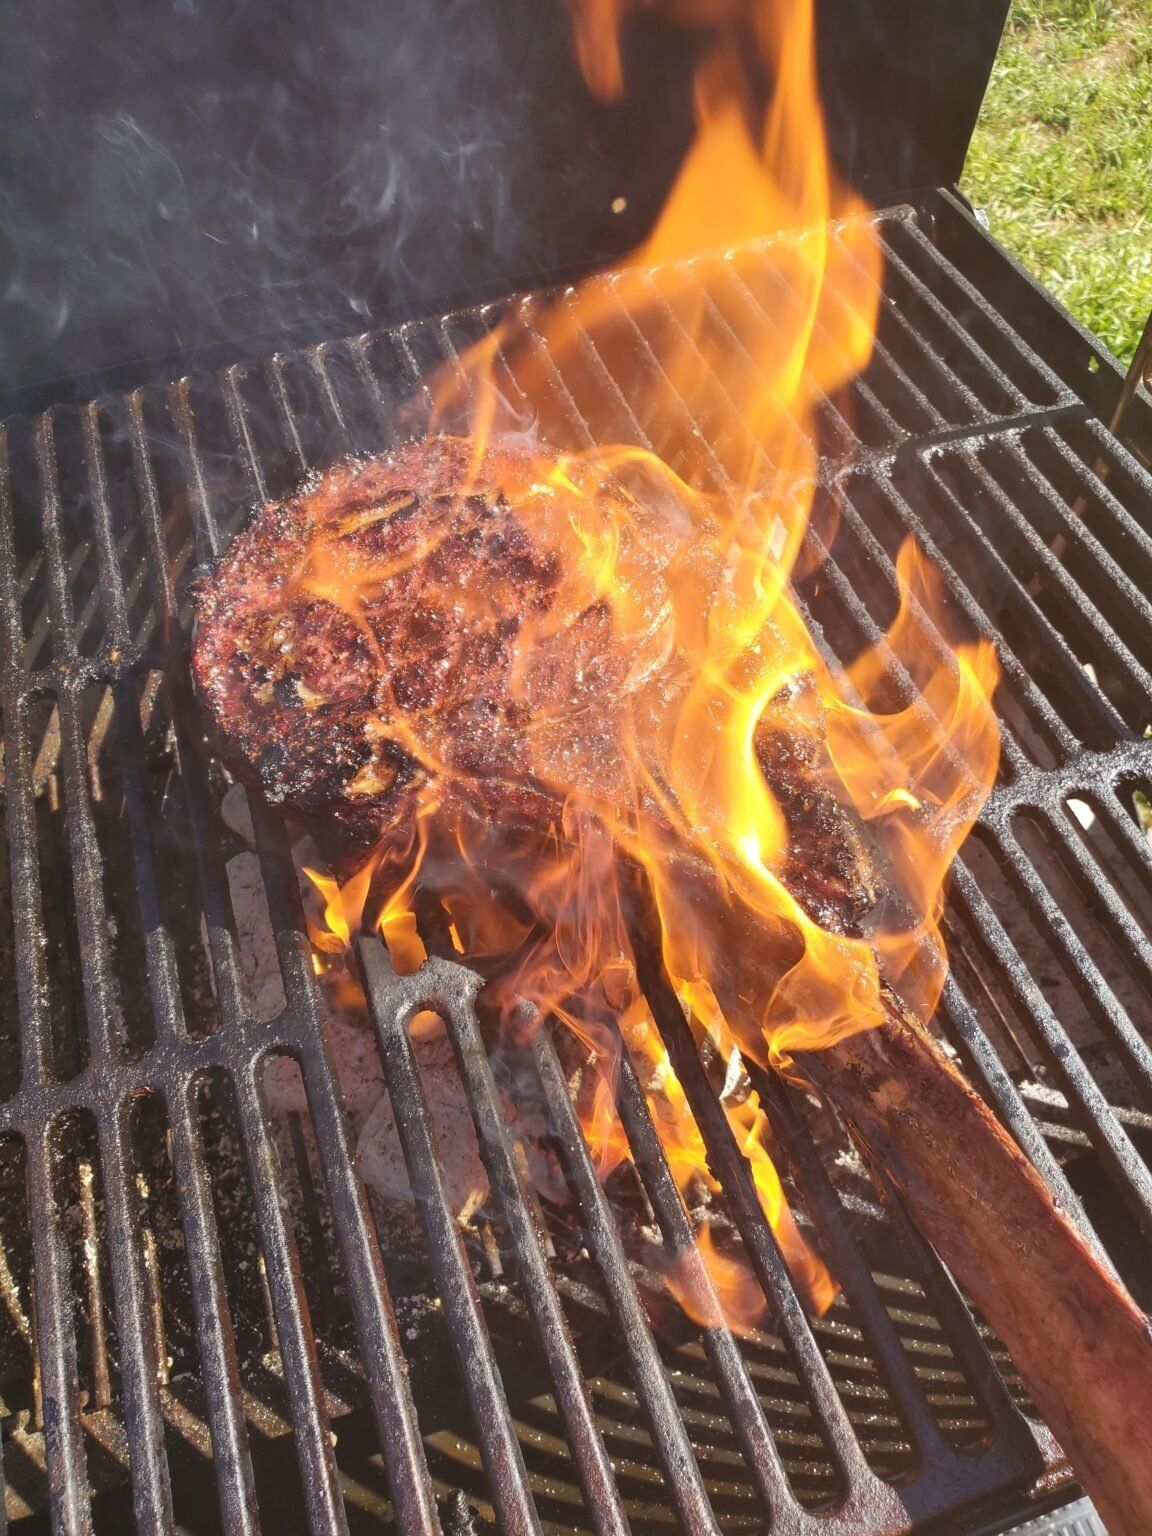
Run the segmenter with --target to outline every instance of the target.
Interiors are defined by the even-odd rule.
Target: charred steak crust
[[[510,832],[554,824],[560,786],[623,805],[636,791],[621,751],[623,709],[651,722],[674,706],[669,570],[677,561],[700,560],[690,530],[670,539],[667,517],[647,514],[607,476],[580,486],[598,501],[592,526],[611,529],[615,580],[627,606],[627,635],[602,591],[588,585],[584,546],[574,542],[570,502],[553,496],[548,481],[569,473],[563,456],[507,438],[492,439],[480,454],[470,439],[444,436],[409,443],[389,455],[345,461],[255,516],[197,592],[192,668],[196,690],[213,723],[213,745],[229,765],[273,802],[302,816],[338,872],[352,870],[383,838],[408,836],[417,798],[426,788]],[[834,928],[852,925],[872,900],[873,877],[850,819],[819,781],[823,734],[809,696],[781,700],[759,735],[760,759],[794,833],[789,882],[817,919]]]
[[[607,605],[564,590],[562,559],[545,526],[535,530],[513,504],[527,493],[539,515],[538,450],[500,439],[473,465],[471,442],[443,436],[406,445],[391,455],[343,462],[286,499],[260,509],[197,593],[192,668],[196,691],[214,723],[213,740],[223,757],[270,800],[313,820],[326,852],[345,867],[410,817],[417,792],[433,778],[465,784],[475,807],[488,814],[538,824],[542,791],[535,769],[560,751],[562,731],[624,688],[636,661],[616,642]],[[607,773],[607,743],[592,741],[593,755]]]

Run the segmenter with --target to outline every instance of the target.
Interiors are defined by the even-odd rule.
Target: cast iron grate
[[[637,1257],[636,1228],[663,1254],[691,1255],[690,1231],[628,1053],[618,1103],[637,1168],[601,1185],[573,1118],[563,1041],[548,1028],[490,1058],[472,974],[441,954],[413,977],[396,977],[375,940],[358,945],[374,1071],[394,1113],[421,1228],[405,1236],[357,1172],[362,1130],[313,964],[287,830],[256,806],[250,834],[221,809],[230,787],[202,755],[183,676],[188,582],[259,501],[345,453],[380,449],[423,424],[426,378],[493,322],[495,308],[402,327],[8,425],[0,480],[0,600],[8,882],[0,947],[0,1408],[8,1515],[47,1509],[57,1531],[437,1530],[885,1532],[953,1529],[1018,1512],[1059,1460],[1049,1436],[1031,1421],[1008,1362],[903,1214],[814,1103],[749,1070],[771,1116],[793,1199],[845,1289],[829,1317],[812,1324],[797,1299],[698,1047],[656,975],[649,996],[724,1191],[719,1206],[772,1304],[771,1329],[745,1338],[688,1324]],[[879,344],[867,376],[822,410],[820,495],[841,513],[832,553],[799,594],[832,661],[876,640],[894,605],[894,551],[911,531],[938,561],[957,614],[996,641],[1004,668],[1005,772],[958,870],[948,917],[955,963],[940,1023],[971,1074],[1030,1156],[1138,1291],[1152,1225],[1152,1057],[1142,1030],[1152,989],[1144,730],[1152,664],[1152,480],[905,209],[878,218],[888,263]],[[644,326],[680,324],[659,306],[640,323],[624,312],[611,372],[590,344],[553,373],[546,434],[581,446],[591,434],[661,446],[666,422],[643,414],[657,351]],[[446,1027],[445,1056],[478,1138],[490,1192],[469,1223],[459,1224],[412,1019],[432,1010]],[[736,348],[773,308],[748,260],[708,283],[712,340]],[[693,431],[689,473],[722,484],[724,435],[741,431],[719,393]],[[238,858],[261,899],[271,969],[256,973],[238,903]],[[556,1184],[538,1191],[510,1097],[534,1104]]]

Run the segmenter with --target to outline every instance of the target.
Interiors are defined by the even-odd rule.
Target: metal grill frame
[[[7,457],[0,461],[0,637],[11,888],[22,902],[14,933],[22,1073],[18,1089],[0,1108],[0,1129],[25,1145],[34,1270],[34,1322],[52,1526],[70,1536],[93,1529],[68,1264],[53,1177],[55,1128],[69,1111],[91,1112],[98,1136],[135,1518],[141,1532],[174,1531],[150,1287],[126,1119],[133,1094],[151,1090],[165,1102],[184,1227],[221,1518],[227,1530],[254,1534],[260,1526],[219,1238],[193,1104],[197,1081],[217,1067],[233,1082],[310,1531],[341,1533],[348,1527],[303,1282],[259,1081],[270,1047],[293,1056],[303,1077],[398,1530],[431,1534],[451,1522],[434,1497],[400,1336],[323,1029],[310,950],[285,831],[267,810],[253,805],[259,855],[288,1006],[271,1029],[251,1016],[211,794],[187,717],[173,711],[220,1019],[215,1034],[192,1038],[184,1026],[174,943],[161,918],[159,869],[143,805],[137,677],[158,666],[177,690],[181,601],[171,571],[143,394],[78,410],[106,641],[94,657],[77,646],[52,413],[32,424],[54,658],[51,666],[27,671]],[[1050,1439],[1020,1414],[955,1286],[888,1194],[923,1266],[924,1285],[983,1404],[991,1434],[983,1449],[959,1452],[943,1436],[789,1091],[752,1070],[801,1191],[908,1433],[918,1470],[897,1489],[870,1470],[756,1196],[751,1177],[664,975],[650,957],[642,980],[742,1237],[845,1490],[836,1510],[814,1514],[796,1501],[736,1341],[726,1329],[706,1330],[703,1343],[745,1461],[778,1536],[955,1529],[964,1511],[1010,1516],[1028,1506],[1026,1489],[1059,1462]],[[906,262],[900,278],[995,383],[1010,409],[991,412],[958,374],[947,385],[970,419],[950,424],[882,342],[878,363],[934,422],[916,437],[903,434],[878,393],[864,403],[892,427],[894,443],[870,450],[852,435],[851,456],[821,466],[826,484],[878,483],[939,564],[949,591],[976,629],[996,639],[1009,672],[1064,755],[1059,769],[1040,768],[1008,737],[1006,782],[991,799],[982,824],[1084,988],[1108,995],[1094,960],[1015,849],[1013,817],[1022,806],[1040,814],[1130,948],[1152,997],[1152,961],[1145,939],[1104,874],[1067,833],[1067,797],[1090,798],[1134,862],[1148,871],[1148,846],[1110,798],[1113,787],[1148,775],[1149,754],[1103,695],[1086,683],[1081,702],[1115,743],[1087,752],[1047,704],[900,487],[945,455],[998,439],[1019,455],[1022,438],[1075,421],[1152,496],[1152,482],[1093,420],[1093,411],[933,241],[937,218],[955,232],[964,215],[943,194],[926,211],[885,214],[952,293],[962,294],[1002,350],[988,352]],[[438,959],[413,978],[394,977],[379,942],[364,940],[357,955],[429,1252],[453,1334],[500,1527],[516,1536],[542,1529],[475,1286],[443,1186],[406,1023],[424,1007],[444,1017],[596,1532],[617,1534],[630,1528],[570,1335],[531,1197],[510,1148],[472,1005],[476,978]],[[719,1529],[602,1187],[580,1137],[548,1028],[534,1035],[531,1056],[610,1305],[682,1529],[701,1534]],[[53,1075],[29,712],[46,695],[55,699],[89,1055],[85,1069],[64,1081]],[[122,1050],[81,702],[94,683],[110,689],[156,1039],[135,1059]],[[953,902],[1027,1012],[1093,1147],[1151,1231],[1152,1178],[964,860],[958,861]],[[360,378],[384,447],[397,421],[364,337],[267,362],[264,375],[295,473],[313,468],[290,396],[290,375],[307,372],[330,440],[347,452],[368,445],[354,441],[328,370],[338,349]],[[1087,1224],[1080,1202],[961,986],[950,981],[941,1018],[970,1075],[1060,1197]],[[111,409],[127,432],[158,633],[141,644],[133,633],[107,485],[102,434]],[[618,1107],[667,1246],[691,1260],[691,1233],[626,1051]],[[197,563],[210,563],[226,539],[212,503],[189,379],[168,387],[167,416],[182,457]],[[269,495],[237,368],[222,370],[217,384],[252,503]],[[456,317],[401,328],[385,339],[407,391],[419,395],[428,338],[451,364]],[[1103,1006],[1103,1027],[1151,1093],[1152,1054],[1121,1011]],[[833,548],[824,577],[864,640],[881,632]],[[1004,517],[1058,587],[1065,569],[1004,495]],[[843,507],[851,531],[891,578],[891,560],[847,495]],[[1065,636],[1036,605],[1029,622],[1058,656],[1070,655]],[[1148,677],[1119,636],[1112,636],[1121,668]],[[1016,382],[1022,369],[1049,402],[1038,408]],[[1152,620],[1152,609],[1133,587],[1126,600]],[[898,303],[886,301],[892,326],[908,329]]]

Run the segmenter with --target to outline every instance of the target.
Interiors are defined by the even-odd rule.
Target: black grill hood
[[[7,16],[0,68],[0,160],[0,409],[37,407],[113,384],[123,388],[186,366],[365,327],[368,322],[508,293],[618,256],[638,242],[657,211],[691,133],[689,81],[697,38],[642,15],[627,33],[628,100],[612,108],[595,103],[583,86],[570,51],[567,12],[559,0],[167,0],[148,7],[122,0],[62,0],[51,8],[20,0]],[[1008,0],[822,0],[818,7],[821,74],[835,158],[848,179],[879,205],[958,178],[1002,28]]]

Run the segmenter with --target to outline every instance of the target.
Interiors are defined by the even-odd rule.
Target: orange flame
[[[612,1099],[616,1021],[649,1028],[635,985],[621,860],[645,870],[660,914],[665,961],[699,1033],[774,1065],[880,1022],[882,963],[925,1015],[934,1007],[945,969],[938,922],[947,870],[997,774],[996,663],[989,646],[941,642],[942,584],[911,543],[898,556],[899,609],[885,642],[840,674],[825,663],[794,599],[791,583],[806,546],[815,485],[818,404],[853,378],[870,358],[879,302],[880,254],[867,208],[831,171],[816,83],[814,0],[674,0],[668,15],[707,32],[695,88],[697,133],[656,227],[631,264],[542,303],[529,300],[435,382],[436,427],[468,435],[471,466],[455,494],[497,490],[560,572],[548,608],[517,613],[510,689],[536,712],[529,778],[557,807],[550,837],[520,846],[494,844],[484,817],[438,817],[457,774],[415,710],[392,713],[387,727],[427,777],[412,849],[378,854],[344,886],[309,871],[327,906],[318,949],[348,943],[381,881],[393,890],[377,920],[399,965],[418,963],[412,894],[431,839],[437,843],[436,883],[457,953],[503,963],[502,992],[564,1019],[601,1063],[599,1086],[582,1107],[585,1131],[605,1176],[627,1153]],[[866,937],[836,902],[813,899],[811,853],[797,847],[785,794],[765,765],[780,741],[877,842],[891,894]],[[817,1309],[829,1305],[835,1286],[799,1235],[766,1144],[766,1117],[752,1095],[730,1113],[791,1270]],[[547,693],[549,643],[595,613],[626,665],[618,703],[563,700]],[[619,38],[630,0],[569,0],[577,53],[590,89],[610,99],[626,88]],[[656,1041],[650,1102],[681,1190],[709,1176],[699,1131]],[[337,603],[376,645],[367,610],[396,564],[343,564],[334,541],[306,572],[309,593]],[[751,1327],[758,1287],[702,1228],[699,1243],[727,1318]],[[499,612],[496,594],[462,590],[454,599],[458,615]],[[403,557],[413,567],[435,552],[418,545]],[[911,692],[893,705],[894,671]],[[517,453],[490,454],[510,433]]]
[[[310,938],[315,948],[326,953],[338,953],[349,946],[352,936],[363,930],[365,911],[374,888],[386,883],[387,894],[379,904],[373,927],[382,935],[397,973],[404,975],[417,971],[428,955],[417,929],[417,920],[411,902],[428,847],[428,827],[438,808],[434,795],[423,795],[415,815],[415,834],[412,846],[399,851],[391,844],[381,846],[343,885],[329,874],[303,864],[302,871],[324,900],[324,928],[306,914]]]
[[[631,1001],[621,1010],[623,1040],[643,1084],[647,1102],[671,1171],[687,1209],[693,1209],[702,1194],[718,1192],[720,1188],[709,1167],[707,1150],[684,1091],[633,981]],[[813,1312],[822,1315],[834,1300],[838,1289],[820,1258],[807,1244],[797,1225],[766,1143],[769,1138],[768,1120],[755,1092],[749,1089],[740,1101],[726,1106],[726,1113],[739,1147],[750,1166],[763,1213],[776,1234],[795,1284]],[[701,1287],[687,1264],[673,1264],[666,1273],[667,1284],[685,1310],[704,1326],[726,1325],[743,1333],[764,1324],[768,1310],[764,1293],[740,1247],[716,1245],[707,1219],[697,1225],[696,1253],[711,1284]],[[616,1061],[611,1053],[594,1075],[591,1094],[578,1103],[584,1132],[604,1179],[629,1155],[628,1143],[615,1106],[614,1081]],[[727,1061],[736,1045],[713,1005],[708,1030],[713,1046]]]

